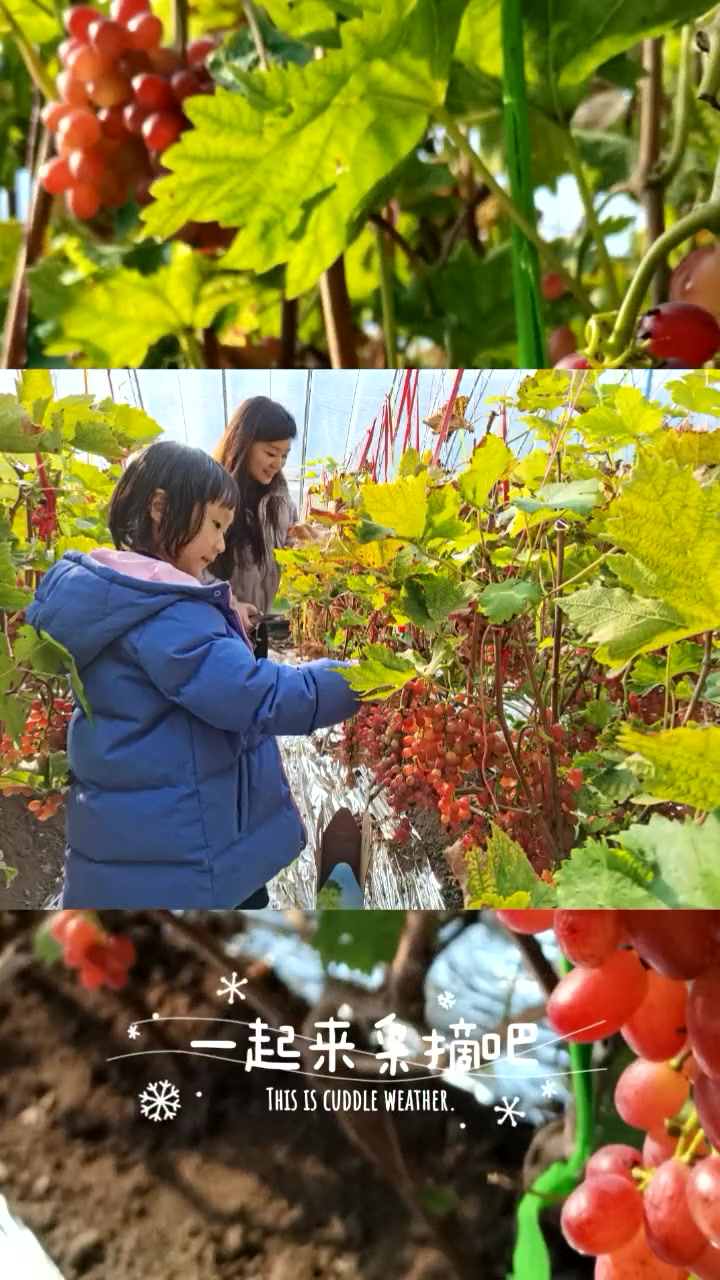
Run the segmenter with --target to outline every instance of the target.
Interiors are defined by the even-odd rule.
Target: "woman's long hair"
[[[269,485],[262,485],[251,476],[247,465],[251,448],[257,442],[271,443],[295,439],[297,435],[297,426],[294,418],[284,407],[264,395],[245,399],[234,412],[213,455],[225,468],[235,481],[240,497],[235,519],[226,540],[226,551],[218,560],[215,567],[225,577],[230,578],[237,559],[263,564],[268,556],[267,531],[274,541],[278,535],[282,505],[288,498],[287,481],[279,471]],[[259,519],[259,502],[267,496],[266,514],[267,530]]]

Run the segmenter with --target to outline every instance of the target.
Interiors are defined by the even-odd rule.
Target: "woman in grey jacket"
[[[240,495],[236,518],[227,540],[227,550],[213,568],[230,583],[247,631],[253,631],[256,656],[267,657],[267,629],[260,619],[271,612],[281,576],[274,554],[276,550],[294,544],[289,530],[297,523],[298,515],[282,472],[297,432],[296,420],[279,404],[263,395],[244,400],[233,414],[213,455],[235,479]]]

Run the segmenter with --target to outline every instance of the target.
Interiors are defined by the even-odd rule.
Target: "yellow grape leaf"
[[[389,538],[366,543],[355,543],[352,548],[352,554],[356,561],[370,568],[377,569],[387,568],[391,564],[395,557],[405,544],[397,539]]]
[[[642,734],[624,723],[619,730],[617,740],[622,749],[633,753],[625,763],[654,797],[692,806],[704,812],[720,807],[720,726],[677,728],[654,734]]]
[[[499,480],[508,475],[515,462],[513,454],[498,436],[489,435],[485,438],[473,454],[467,469],[459,474],[457,483],[459,490],[466,502],[477,508],[481,508],[486,502],[492,488]]]
[[[661,406],[647,400],[640,388],[620,385],[604,393],[601,402],[577,419],[575,424],[587,440],[601,443],[604,447],[616,448],[636,443],[638,438],[653,434],[663,427],[663,411]]]
[[[657,457],[674,461],[678,467],[697,467],[703,465],[720,465],[720,431],[685,430],[672,428],[662,433],[653,444],[653,454]]]
[[[402,477],[390,483],[379,484],[369,483],[362,488],[363,505],[370,519],[379,525],[392,530],[401,537],[413,540],[421,538],[425,528],[428,510],[427,481],[426,474],[416,476]]]
[[[652,596],[668,605],[687,622],[681,635],[691,635],[720,626],[720,487],[702,487],[689,470],[649,454],[640,454],[629,481],[610,506],[603,522],[604,531],[615,545],[628,553],[630,560],[622,564],[614,559],[609,563],[625,584],[635,587],[643,596]]]

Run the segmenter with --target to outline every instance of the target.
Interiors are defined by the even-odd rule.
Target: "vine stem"
[[[554,605],[555,612],[553,630],[553,644],[551,678],[551,714],[553,723],[557,723],[559,714],[560,663],[562,640],[563,616],[558,601]],[[556,580],[555,589],[558,593],[562,585],[564,557],[565,531],[561,526],[557,531],[556,554]]]
[[[357,368],[358,364],[352,309],[348,292],[343,256],[340,256],[323,274],[320,279],[320,291],[323,316],[332,368]]]
[[[554,838],[546,823],[542,814],[536,805],[508,726],[503,701],[502,670],[502,635],[497,631],[495,638],[495,712],[522,791],[537,826],[555,860],[559,860],[559,852]]]
[[[393,290],[393,274],[391,260],[387,248],[386,233],[379,225],[373,224],[378,261],[383,322],[383,333],[386,363],[389,368],[396,369],[398,361],[397,352],[397,334],[395,320]]]
[[[710,200],[703,203],[665,231],[649,248],[638,267],[619,310],[607,344],[610,355],[621,356],[630,344],[641,306],[659,264],[664,261],[672,250],[690,238],[699,230],[712,230],[720,227],[720,165],[716,172]]]
[[[179,54],[184,58],[186,52],[188,41],[189,23],[188,0],[173,0],[172,9],[173,31],[173,44]]]
[[[515,223],[538,252],[545,265],[560,276],[567,291],[575,297],[586,315],[591,316],[594,311],[593,304],[583,287],[566,269],[549,245],[544,241],[531,221],[524,217],[502,186],[498,183],[489,169],[462,132],[456,125],[451,115],[443,108],[436,108],[435,117],[455,146],[470,159],[478,176],[488,187],[507,216]]]
[[[27,325],[29,304],[26,273],[40,255],[52,207],[53,199],[37,180],[37,173],[41,165],[49,158],[52,148],[50,133],[44,130],[39,144],[35,175],[35,184],[31,207],[22,242],[17,256],[12,284],[8,301],[3,334],[2,356],[0,366],[5,369],[24,367],[26,363]]]
[[[713,631],[711,630],[705,634],[704,655],[698,678],[683,718],[682,725],[686,725],[692,717],[701,697],[711,669],[713,654]]]
[[[662,165],[658,165],[655,171],[650,173],[647,178],[647,185],[666,187],[676,174],[685,155],[689,130],[691,71],[692,25],[687,23],[682,29],[679,71],[676,91],[672,138],[668,154]]]
[[[194,332],[188,330],[180,337],[180,343],[186,362],[188,368],[193,369],[204,369],[206,364],[201,347]]]
[[[566,133],[566,150],[570,166],[583,204],[587,226],[595,241],[599,261],[603,271],[610,306],[616,308],[620,306],[621,297],[611,260],[587,180],[584,167],[574,138],[569,128]]]
[[[648,247],[661,237],[665,229],[665,214],[664,191],[661,186],[648,184],[648,177],[657,164],[660,152],[660,131],[662,108],[662,90],[663,44],[661,38],[647,38],[642,43],[642,63],[645,74],[639,87],[640,109],[640,129],[638,175],[646,221],[646,233]],[[669,267],[664,257],[657,265],[652,280],[652,305],[658,305],[666,300],[669,288]]]

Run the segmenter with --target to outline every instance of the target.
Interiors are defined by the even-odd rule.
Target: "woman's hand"
[[[247,602],[238,602],[235,597],[231,595],[231,601],[232,605],[238,613],[242,621],[245,630],[249,632],[255,629],[261,616],[260,610],[254,604]]]

